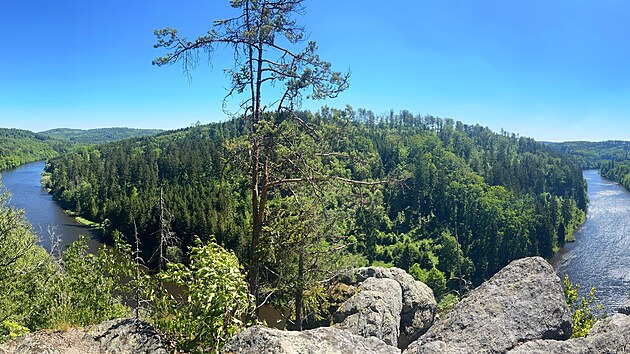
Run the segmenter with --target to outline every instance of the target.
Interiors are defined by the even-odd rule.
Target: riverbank
[[[75,212],[71,210],[64,209],[63,211],[69,216],[74,218],[76,222],[82,225],[84,225],[91,228],[91,229],[95,231],[102,232],[103,228],[102,224],[98,223],[99,222],[92,221],[80,216]]]

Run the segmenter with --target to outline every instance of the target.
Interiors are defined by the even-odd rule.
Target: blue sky
[[[307,13],[299,19],[319,45],[321,57],[332,62],[335,69],[352,71],[350,89],[335,100],[305,103],[304,108],[315,109],[321,105],[363,107],[378,113],[407,109],[415,113],[448,117],[549,141],[630,139],[630,20],[630,2],[622,0],[486,1],[409,1],[307,0]],[[3,0],[0,4],[0,29],[3,35],[0,63],[0,126],[39,131],[56,127],[86,128],[116,126],[171,129],[227,119],[220,106],[228,82],[220,69],[230,65],[231,51],[219,51],[209,66],[203,58],[190,83],[177,65],[159,68],[151,65],[151,60],[164,52],[153,48],[153,29],[169,26],[192,38],[210,28],[212,20],[233,14],[226,0],[137,0],[81,1]]]

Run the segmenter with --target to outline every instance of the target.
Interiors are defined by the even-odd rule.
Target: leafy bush
[[[25,327],[14,321],[9,320],[5,320],[0,323],[0,342],[4,342],[6,340],[10,340],[30,332],[28,328]]]
[[[65,251],[61,259],[55,259],[36,243],[37,239],[20,211],[7,205],[7,194],[1,193],[0,201],[0,341],[4,341],[28,332],[46,328],[56,328],[70,325],[83,326],[126,315],[130,313],[129,309],[121,303],[120,296],[123,292],[121,279],[128,276],[133,268],[130,261],[123,262],[124,256],[120,257],[121,247],[114,250],[103,247],[96,255],[88,253],[87,239],[82,237]]]
[[[236,256],[215,243],[191,247],[189,265],[178,263],[168,263],[165,271],[158,274],[159,280],[181,291],[158,291],[153,296],[155,308],[152,315],[154,325],[173,339],[181,351],[197,353],[207,352],[216,353],[234,335],[245,328],[247,320],[253,316],[254,302],[248,291],[247,283],[242,273]]]
[[[587,297],[581,297],[577,294],[580,288],[580,284],[572,284],[566,274],[563,281],[563,289],[566,301],[572,313],[573,320],[572,327],[573,332],[572,337],[576,338],[586,336],[592,327],[598,319],[597,312],[601,310],[602,306],[596,302],[596,289],[592,287]]]

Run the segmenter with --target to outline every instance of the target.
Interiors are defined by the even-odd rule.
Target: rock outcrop
[[[223,348],[222,353],[227,354],[346,354],[400,354],[400,349],[388,345],[375,337],[365,338],[337,328],[325,327],[300,332],[294,331],[285,331],[259,326],[249,328],[235,337]]]
[[[58,331],[42,331],[22,336],[3,345],[0,349],[1,353],[23,354],[37,353],[48,354],[146,354],[154,353],[159,354],[168,354],[166,346],[161,337],[154,328],[144,321],[133,319],[117,319],[111,321],[107,321],[95,326],[89,327],[84,330],[74,328],[64,332]]]
[[[402,302],[402,291],[398,282],[392,279],[384,278],[368,278],[362,283],[357,292],[340,307],[335,314],[334,321],[336,327],[366,338],[373,337],[379,338],[389,345],[397,346],[400,329]]]
[[[600,320],[595,324],[588,335],[584,338],[576,338],[563,341],[553,340],[536,340],[525,343],[508,352],[510,354],[559,354],[563,353],[582,354],[630,353],[630,316],[619,314]]]
[[[296,353],[400,353],[400,350],[381,341],[377,337],[385,339],[389,343],[394,343],[396,313],[400,313],[400,325],[399,348],[402,336],[421,332],[432,326],[405,350],[402,354],[431,353],[505,353],[509,354],[542,353],[630,353],[630,316],[619,313],[597,322],[586,338],[570,339],[572,317],[564,297],[560,280],[550,265],[539,256],[514,261],[486,282],[472,291],[443,318],[431,326],[435,313],[435,301],[430,290],[400,269],[372,267],[357,269],[340,280],[358,291],[338,309],[337,324],[332,328],[322,328],[301,332],[290,332],[254,326],[234,338],[224,349],[223,353],[266,353],[273,354]],[[401,301],[391,301],[402,297]]]
[[[98,325],[88,328],[86,335],[86,340],[94,340],[102,352],[114,354],[135,353],[144,353],[167,354],[163,340],[156,330],[146,322],[131,318],[133,319],[118,319],[104,322]]]
[[[503,353],[524,342],[539,339],[567,339],[571,334],[571,315],[564,298],[560,282],[553,269],[546,261],[539,257],[532,257],[514,261],[473,291],[457,305],[448,315],[433,326],[404,352],[405,354],[426,353]]]
[[[627,315],[630,315],[630,300],[629,300],[625,302],[623,306],[621,306],[618,310],[619,313]]]
[[[399,284],[402,291],[402,310],[400,314],[400,333],[398,339],[398,347],[403,349],[425,332],[433,324],[437,311],[437,304],[432,291],[428,286],[421,282],[417,281],[410,275],[403,270],[398,268],[366,267],[362,267],[354,270],[340,280],[349,285],[355,285],[360,284],[371,278],[395,280]],[[360,331],[352,331],[357,334]]]

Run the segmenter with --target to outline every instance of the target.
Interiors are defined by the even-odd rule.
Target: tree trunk
[[[252,230],[252,237],[250,249],[249,282],[249,289],[255,300],[258,304],[259,272],[259,264],[258,260],[257,249],[262,231],[262,222],[259,218],[259,190],[258,186],[259,182],[259,161],[258,163],[260,149],[256,138],[254,135],[252,146],[252,182],[251,186],[252,198],[252,221],[253,225]]]
[[[299,253],[298,268],[298,276],[297,287],[295,295],[295,311],[296,325],[297,329],[301,331],[303,329],[302,310],[303,297],[304,285],[304,253],[301,249]]]

